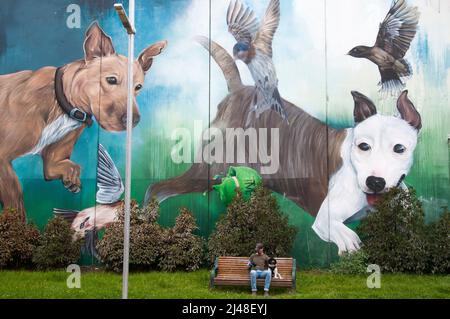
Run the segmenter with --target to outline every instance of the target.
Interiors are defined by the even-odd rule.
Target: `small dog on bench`
[[[277,262],[275,258],[271,257],[268,261],[268,266],[271,271],[272,274],[272,278],[280,279],[284,279],[278,271],[277,266]]]

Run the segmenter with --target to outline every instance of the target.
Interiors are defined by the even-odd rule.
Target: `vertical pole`
[[[134,95],[133,71],[134,57],[134,34],[129,32],[128,37],[128,77],[127,81],[128,87],[127,113],[126,134],[126,160],[125,183],[125,196],[124,219],[124,234],[123,267],[123,276],[122,299],[128,299],[128,285],[129,263],[130,224],[130,210],[131,194],[130,190],[131,186],[131,153],[132,133],[133,113],[132,111]],[[128,12],[129,16],[129,20],[132,28],[134,28],[135,8],[135,0],[129,0],[129,8]]]
[[[329,121],[328,117],[329,111],[329,102],[328,79],[328,39],[327,26],[328,28],[327,19],[327,0],[324,0],[324,52],[325,60],[324,58],[325,78],[325,111],[326,133],[326,151],[325,149],[327,155],[326,160],[327,172],[327,176],[330,176],[329,171],[330,171],[329,164]],[[328,244],[327,264],[329,265],[331,262],[331,251],[332,245],[330,239],[330,221],[331,223],[330,216],[330,211],[329,209],[330,205],[328,205]],[[330,199],[328,196],[328,204]],[[327,182],[329,184],[329,177]]]

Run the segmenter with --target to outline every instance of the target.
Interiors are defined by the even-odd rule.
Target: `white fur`
[[[66,114],[60,116],[54,121],[45,127],[41,135],[40,139],[33,149],[24,155],[32,155],[41,154],[42,150],[47,146],[56,143],[69,133],[82,125],[82,123],[71,118]]]
[[[71,228],[75,231],[74,238],[85,238],[86,231],[95,229],[102,229],[117,220],[117,211],[118,207],[114,205],[106,205],[100,204],[96,206],[88,208],[78,213],[71,225]]]
[[[404,120],[391,116],[373,115],[353,128],[347,129],[347,135],[341,147],[342,166],[330,179],[328,193],[320,208],[314,223],[312,227],[319,237],[326,241],[335,243],[338,247],[339,254],[354,251],[359,249],[361,242],[357,234],[345,225],[343,222],[368,205],[366,194],[371,192],[365,184],[368,176],[374,176],[384,178],[386,183],[385,191],[397,185],[402,175],[408,173],[413,163],[413,152],[417,143],[417,131]],[[401,154],[394,153],[393,149],[395,144],[403,144],[407,150]],[[371,149],[365,152],[359,149],[358,145],[363,142],[370,145]]]
[[[329,191],[319,210],[314,223],[312,227],[322,240],[334,242],[338,247],[340,253],[347,251],[353,251],[360,248],[360,240],[356,233],[342,223],[361,209],[368,204],[363,191],[359,188],[355,172],[350,160],[350,152],[353,139],[353,129],[348,129],[346,137],[341,148],[341,155],[343,162],[342,166],[331,178],[329,184]]]
[[[274,278],[277,279],[283,279],[283,278],[279,272],[278,271],[277,267],[275,267],[274,272]]]
[[[351,162],[356,171],[359,186],[364,192],[368,193],[372,192],[365,185],[368,176],[374,176],[383,178],[386,182],[386,190],[397,185],[402,175],[407,175],[413,163],[413,153],[417,143],[417,131],[403,119],[391,116],[378,115],[377,114],[370,117],[355,127],[354,132],[353,142],[351,146]],[[400,154],[393,152],[395,144],[400,144],[406,147],[406,151]],[[371,149],[365,152],[359,149],[358,145],[363,142],[369,144]]]

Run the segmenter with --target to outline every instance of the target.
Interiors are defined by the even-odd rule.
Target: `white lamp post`
[[[134,26],[135,0],[129,0],[129,19],[122,5],[123,4],[113,4],[116,10],[122,23],[128,34],[128,74],[127,85],[128,83],[127,100],[126,147],[126,161],[125,182],[124,231],[123,264],[123,276],[122,299],[128,299],[128,285],[129,263],[130,222],[130,206],[131,196],[130,192],[131,184],[131,154],[133,111],[132,113],[133,99],[133,73],[134,51],[134,38],[135,30]]]

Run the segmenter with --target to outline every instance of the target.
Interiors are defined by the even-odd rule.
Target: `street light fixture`
[[[127,15],[123,6],[121,3],[118,3],[114,4],[114,7],[117,12],[122,23],[128,34],[135,34],[136,32],[134,28],[130,22],[130,20]]]

